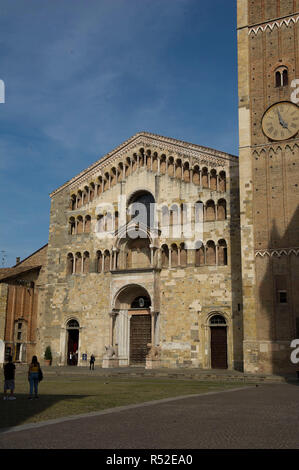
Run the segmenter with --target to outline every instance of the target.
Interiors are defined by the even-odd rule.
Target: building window
[[[280,304],[286,304],[287,302],[287,292],[285,291],[278,291],[278,300]]]
[[[17,339],[20,340],[21,340],[22,333],[20,332],[18,332],[17,335]]]
[[[22,328],[22,324],[20,321],[18,324],[18,329],[20,330]]]
[[[286,67],[282,66],[275,70],[275,86],[278,87],[283,87],[288,85],[288,70]]]

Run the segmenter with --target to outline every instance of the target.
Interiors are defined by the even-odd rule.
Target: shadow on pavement
[[[55,419],[56,417],[50,413],[45,415],[40,421],[37,418],[39,414],[63,401],[65,402],[62,409],[61,416],[67,416],[72,414],[78,414],[77,409],[75,413],[72,412],[72,406],[69,406],[69,411],[67,402],[81,399],[87,397],[87,395],[40,395],[38,399],[33,398],[32,400],[28,400],[28,394],[16,394],[16,400],[4,400],[1,396],[0,403],[0,433],[10,427],[18,426],[26,423],[33,422],[45,421],[51,419]]]

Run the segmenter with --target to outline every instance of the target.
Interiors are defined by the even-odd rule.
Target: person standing
[[[17,398],[14,396],[15,380],[15,366],[12,361],[12,355],[8,356],[8,361],[5,365],[4,368],[4,395],[3,399],[6,400],[14,400]],[[10,390],[10,396],[7,396],[7,390]]]
[[[28,378],[30,385],[30,396],[27,398],[32,399],[33,397],[33,390],[34,388],[35,398],[38,398],[38,389],[39,377],[40,365],[37,359],[37,356],[33,356],[32,359],[30,366],[29,364],[28,374]]]
[[[92,353],[90,359],[90,370],[94,370],[94,367],[95,357]]]

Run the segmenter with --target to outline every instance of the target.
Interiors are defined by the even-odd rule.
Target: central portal
[[[111,321],[111,342],[112,346],[117,345],[119,366],[138,366],[145,367],[147,362],[147,358],[155,342],[155,338],[156,318],[152,311],[152,304],[150,296],[145,288],[136,284],[133,284],[124,286],[116,296],[114,307],[117,312],[115,319]]]
[[[130,365],[145,365],[146,360],[146,356],[148,352],[148,344],[151,343],[151,317],[149,313],[145,314],[132,314],[130,321]]]

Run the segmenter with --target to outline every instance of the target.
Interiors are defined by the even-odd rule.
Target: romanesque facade
[[[127,366],[138,364],[166,367],[242,368],[242,307],[239,228],[238,163],[236,156],[176,140],[140,132],[93,165],[52,193],[46,288],[44,292],[41,322],[39,326],[39,354],[43,353],[46,346],[51,344],[54,364],[86,364],[85,359],[93,353],[101,364],[107,347],[111,352],[107,365]]]
[[[299,283],[299,106],[299,0],[238,0],[239,157],[189,143],[144,132],[138,133],[53,192],[51,198],[49,242],[43,268],[36,266],[38,302],[32,314],[26,291],[17,288],[15,273],[9,280],[0,276],[0,335],[21,355],[17,339],[22,317],[29,332],[28,347],[42,358],[47,345],[52,348],[53,364],[86,365],[90,355],[94,353],[98,364],[104,367],[121,367],[125,366],[223,368],[242,370],[252,373],[288,373],[297,369],[290,359],[292,339],[299,338],[299,298],[297,294]]]

